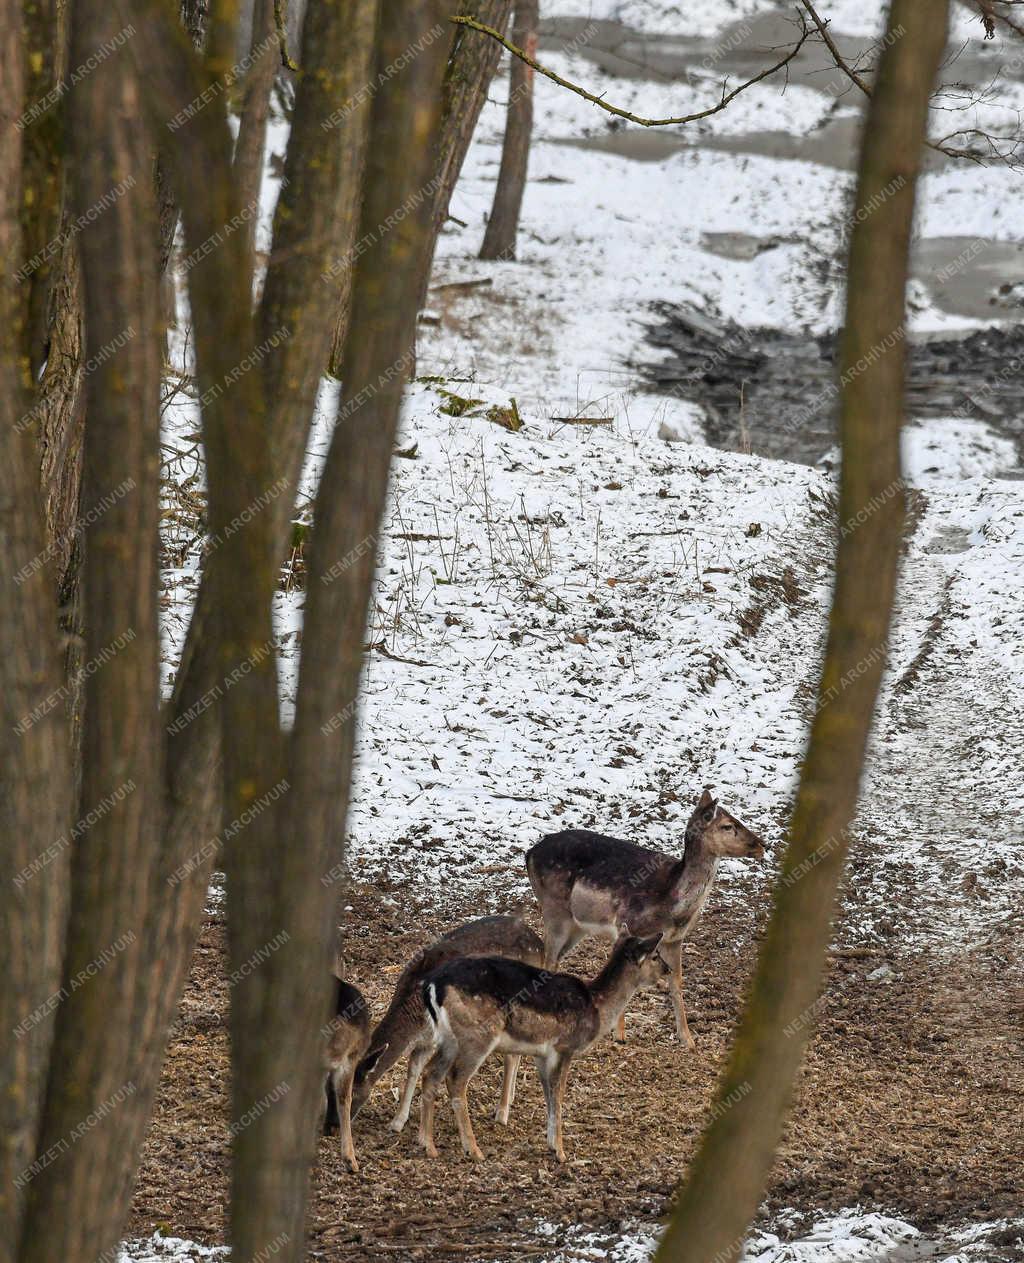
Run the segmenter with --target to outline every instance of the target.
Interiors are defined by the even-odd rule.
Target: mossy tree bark
[[[70,898],[63,974],[39,1142],[41,1152],[61,1151],[61,1159],[32,1172],[21,1230],[22,1260],[93,1258],[111,1246],[108,1172],[119,1152],[124,1123],[139,1106],[134,1094],[131,1024],[134,988],[145,967],[142,938],[147,910],[147,874],[160,837],[162,752],[159,730],[158,552],[157,548],[160,354],[156,264],[156,230],[148,139],[138,124],[141,106],[135,81],[109,56],[80,80],[71,114],[75,161],[72,206],[78,223],[89,223],[78,239],[91,371],[85,377],[86,403],[94,416],[84,435],[83,503],[83,612],[86,673],[79,818],[90,820],[72,846]],[[119,26],[115,11],[102,0],[82,0],[71,11],[70,59],[77,67],[116,40]],[[116,357],[102,352],[121,340]]]
[[[716,1115],[704,1138],[656,1257],[659,1263],[700,1263],[737,1258],[769,1175],[811,1023],[882,670],[893,604],[904,509],[899,446],[904,407],[904,341],[905,294],[917,179],[927,128],[929,98],[946,41],[949,0],[894,0],[863,135],[849,260],[846,317],[840,356],[842,466],[839,513],[842,524],[824,668],[779,885],[750,995],[718,1093]]]
[[[23,338],[28,313],[13,267],[7,265],[0,274],[0,547],[0,803],[0,947],[5,973],[0,995],[0,1195],[0,1263],[15,1263],[26,1187],[23,1175],[35,1156],[54,1021],[46,1001],[59,990],[67,894],[68,849],[58,845],[71,823],[70,758],[63,706],[56,704],[62,679],[54,614],[54,569],[47,555],[45,526],[38,488],[38,458],[31,426],[24,424],[33,393]],[[9,34],[9,54],[0,60],[0,255],[7,263],[22,259],[23,135],[13,122],[21,115],[27,90],[21,0],[0,0],[0,25]]]

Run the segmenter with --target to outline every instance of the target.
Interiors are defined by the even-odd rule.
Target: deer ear
[[[364,1077],[372,1071],[381,1057],[386,1052],[390,1045],[389,1042],[368,1052],[361,1063],[359,1065],[358,1070]]]
[[[700,810],[712,805],[715,801],[707,787],[703,791],[701,796],[697,803],[697,809]]]

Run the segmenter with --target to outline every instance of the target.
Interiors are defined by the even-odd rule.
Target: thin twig
[[[289,55],[287,44],[286,17],[286,9],[285,0],[274,0],[274,17],[280,52],[281,62],[284,68],[297,72],[301,68]]]
[[[775,74],[791,62],[812,32],[797,9],[802,29],[798,42],[782,60],[727,93],[723,84],[723,96],[716,106],[685,116],[657,119],[643,118],[613,105],[541,65],[498,31],[467,16],[454,16],[449,21],[480,32],[495,40],[538,73],[616,116],[645,127],[687,124],[705,118],[722,110],[737,96],[748,88]]]
[[[811,18],[822,40],[832,56],[835,63],[866,96],[871,97],[871,88],[864,80],[844,59],[838,49],[828,30],[828,22],[823,21],[816,11],[810,0],[800,0]]]
[[[811,0],[800,0],[837,67],[870,99],[872,92],[871,87],[863,78],[843,57],[828,30],[829,23],[820,17]],[[937,142],[926,140],[926,146],[951,158],[966,159],[983,165],[984,157],[970,150],[954,148],[946,145],[941,141]],[[1013,150],[1006,154],[999,153],[988,133],[979,133],[984,135],[994,150],[997,158],[1012,164],[1014,160]]]

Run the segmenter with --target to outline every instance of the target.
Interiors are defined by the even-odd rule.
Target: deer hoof
[[[387,1125],[390,1130],[396,1133],[401,1133],[406,1125],[407,1119],[399,1114],[396,1114]]]

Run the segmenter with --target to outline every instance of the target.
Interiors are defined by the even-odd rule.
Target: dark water
[[[716,446],[813,464],[835,443],[838,393],[835,384],[836,335],[814,337],[768,330],[749,330],[724,322],[713,321],[692,309],[664,305],[658,309],[649,340],[668,354],[661,364],[635,366],[654,391],[697,403],[705,410],[707,440]],[[908,345],[908,416],[912,419],[958,416],[982,421],[1016,444],[1019,463],[1024,464],[1024,327],[984,329],[962,338],[932,340]],[[897,345],[895,337],[888,346],[879,346],[878,356]]]

